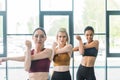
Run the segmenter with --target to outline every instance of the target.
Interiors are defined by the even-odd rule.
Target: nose
[[[64,41],[64,37],[61,37],[61,41]]]
[[[42,38],[41,36],[38,36],[38,37],[39,42]]]

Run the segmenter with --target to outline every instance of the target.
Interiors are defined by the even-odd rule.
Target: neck
[[[94,40],[92,40],[88,42],[88,44],[92,42]]]
[[[44,48],[44,46],[40,46],[35,48],[35,52],[41,52]]]
[[[57,47],[61,48],[65,46],[67,44],[59,44],[59,46]]]

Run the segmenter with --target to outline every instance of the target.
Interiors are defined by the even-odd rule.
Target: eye
[[[66,36],[63,36],[63,38],[66,38]]]
[[[38,35],[33,36],[36,38],[38,38]]]
[[[61,38],[61,36],[57,36],[60,38]]]
[[[40,35],[41,39],[42,38],[46,37],[44,35]]]
[[[33,37],[38,38],[39,37],[40,38],[44,38],[46,36],[42,35],[36,35]]]

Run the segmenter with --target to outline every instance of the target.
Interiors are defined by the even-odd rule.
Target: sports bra
[[[68,53],[62,53],[60,54],[56,54],[53,59],[54,63],[54,66],[56,66],[69,65],[70,63],[70,55],[69,57]]]
[[[96,57],[98,53],[98,50],[94,47],[92,48],[90,48],[84,49],[84,53],[83,56],[92,56]],[[84,42],[84,44],[85,44],[85,43]]]
[[[31,62],[31,66],[29,72],[29,73],[34,72],[49,72],[50,60],[47,58],[43,59],[35,60]],[[34,48],[31,52],[31,55],[35,54],[34,53]]]

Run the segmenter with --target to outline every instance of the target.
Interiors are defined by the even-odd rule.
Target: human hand
[[[1,57],[0,60],[0,66],[2,62],[2,61]]]
[[[31,49],[32,48],[32,44],[31,41],[27,40],[26,39],[25,44],[28,49]]]
[[[7,61],[7,58],[5,57],[1,57],[3,58],[0,58],[0,66],[1,64],[1,63]]]
[[[57,42],[53,42],[53,43],[52,47],[55,48],[57,48],[55,47],[59,44]]]
[[[82,40],[81,37],[82,36],[76,35],[76,39],[78,40]]]

